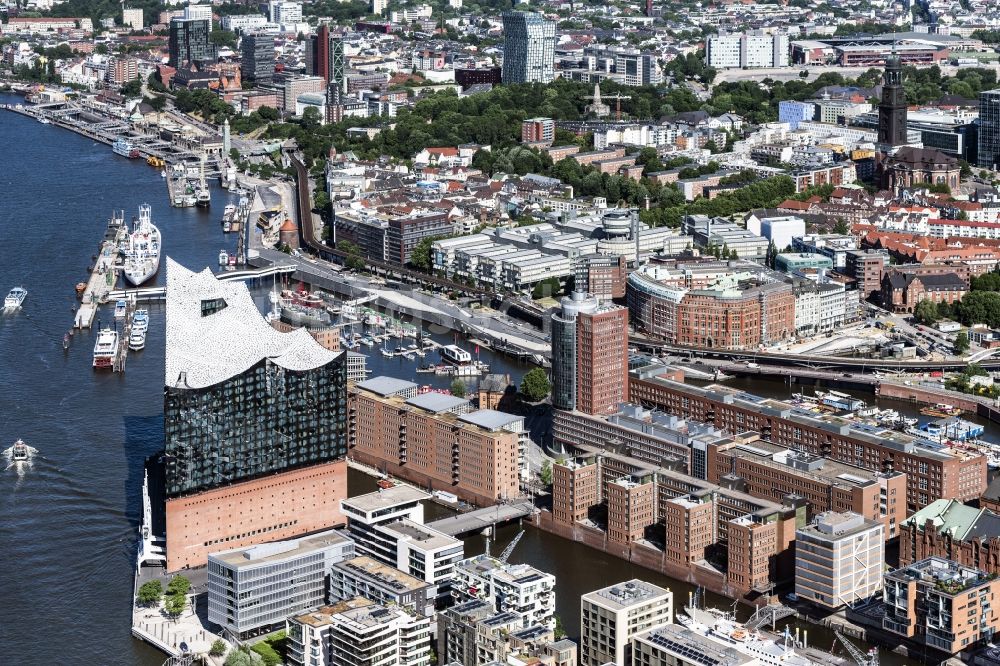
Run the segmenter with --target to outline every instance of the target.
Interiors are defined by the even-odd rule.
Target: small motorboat
[[[123,299],[118,299],[120,300],[116,301],[114,312],[114,318],[119,319],[124,319],[127,313],[127,301]]]
[[[19,438],[13,445],[11,449],[11,458],[13,462],[27,461],[30,457],[29,447]]]
[[[27,295],[27,291],[21,287],[12,288],[4,300],[4,309],[9,311],[20,308]]]
[[[224,266],[228,265],[229,261],[229,255],[224,249],[220,251],[218,260],[220,266]]]
[[[67,334],[64,334],[63,342],[63,346],[64,350],[68,350],[70,345],[71,339],[71,337],[69,333],[65,333]]]
[[[76,284],[75,289],[78,296],[82,296],[85,291],[87,287],[87,283],[81,282]]]

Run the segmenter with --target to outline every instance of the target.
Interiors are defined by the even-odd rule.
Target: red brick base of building
[[[607,537],[607,533],[600,529],[580,524],[567,525],[554,520],[551,512],[543,511],[528,519],[532,524],[539,528],[563,538],[582,543],[587,546],[675,579],[684,581],[730,598],[739,600],[751,605],[765,605],[769,598],[763,594],[752,601],[744,597],[747,591],[738,589],[727,582],[725,574],[702,566],[694,565],[686,567],[667,561],[663,551],[637,543],[627,545],[611,541]]]
[[[166,500],[166,568],[168,572],[206,566],[208,553],[290,538],[334,527],[346,523],[338,503],[347,496],[347,463],[343,460],[286,472],[192,495]]]

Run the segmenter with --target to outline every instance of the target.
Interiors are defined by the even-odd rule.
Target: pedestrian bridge
[[[292,264],[274,265],[259,269],[248,269],[232,271],[216,274],[216,278],[221,281],[230,281],[254,279],[294,273],[298,268]],[[147,301],[164,300],[166,291],[164,286],[144,287],[130,289],[122,289],[109,292],[107,296],[108,300],[115,300],[132,298],[137,301]]]
[[[531,515],[535,509],[531,501],[525,501],[509,504],[502,504],[484,508],[452,516],[428,523],[428,526],[445,534],[455,537],[480,532],[495,525],[507,523]]]

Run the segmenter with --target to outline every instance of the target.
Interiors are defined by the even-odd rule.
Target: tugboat
[[[29,447],[19,438],[13,445],[11,449],[11,458],[13,462],[22,462],[30,459]]]

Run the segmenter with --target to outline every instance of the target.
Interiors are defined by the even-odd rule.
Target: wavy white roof
[[[243,282],[220,282],[207,268],[196,274],[167,257],[165,386],[181,388],[203,388],[219,383],[243,372],[266,359],[285,369],[296,371],[310,370],[327,364],[339,355],[324,348],[303,328],[282,334],[270,326],[261,314]],[[202,301],[224,299],[227,307],[202,317]]]

